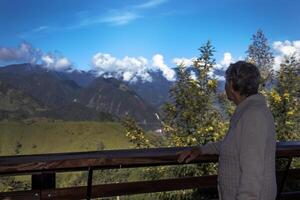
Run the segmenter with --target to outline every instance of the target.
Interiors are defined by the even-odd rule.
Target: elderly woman
[[[219,159],[218,180],[219,198],[223,200],[274,200],[276,196],[275,157],[276,144],[274,122],[273,117],[266,104],[264,97],[258,94],[258,90],[260,78],[259,71],[255,65],[242,61],[240,61],[230,65],[226,72],[226,81],[225,88],[228,99],[234,102],[237,106],[233,115],[230,121],[230,126],[226,135],[222,141],[207,144],[203,146],[196,147],[189,151],[180,152],[178,162],[189,162],[202,154],[219,154]]]

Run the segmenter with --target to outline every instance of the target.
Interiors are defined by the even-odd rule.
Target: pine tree
[[[228,125],[223,119],[219,111],[214,104],[217,100],[216,95],[217,80],[213,79],[209,74],[215,64],[215,61],[213,55],[215,51],[209,40],[203,46],[199,48],[200,54],[190,70],[193,70],[196,74],[196,79],[193,79],[187,69],[181,65],[178,66],[177,75],[177,80],[170,92],[171,101],[165,105],[163,112],[164,116],[163,121],[164,121],[163,128],[164,132],[169,138],[169,146],[184,146],[204,144],[210,141],[215,141],[222,137],[227,129]],[[170,176],[176,177],[189,176],[197,176],[217,173],[216,172],[215,164],[202,164],[198,166],[181,166],[163,171]],[[162,199],[199,199],[199,194],[197,191],[191,192],[186,192],[178,191],[175,193],[167,193],[161,196]],[[204,198],[205,194],[201,194],[202,198]]]
[[[171,101],[165,105],[163,112],[165,117],[163,118],[164,124],[163,131],[171,137],[170,142],[170,146],[180,146],[200,144],[205,144],[206,142],[215,140],[224,133],[224,123],[217,123],[222,121],[221,116],[219,112],[213,104],[216,100],[216,92],[217,82],[218,81],[208,76],[209,72],[215,64],[215,61],[213,57],[214,49],[209,40],[199,49],[200,55],[194,63],[191,70],[196,71],[196,79],[193,79],[187,69],[183,65],[179,65],[177,72],[177,80],[170,92]]]
[[[190,124],[189,116],[186,114],[188,109],[189,93],[189,83],[190,79],[188,71],[186,69],[183,64],[182,64],[178,66],[177,71],[177,79],[174,85],[173,86],[170,90],[170,97],[172,100],[171,102],[167,102],[164,106],[164,117],[163,121],[164,127],[163,127],[165,132],[169,135],[173,135],[177,133],[179,131],[182,133],[184,133],[186,129],[188,133],[189,132],[191,131]],[[183,115],[182,111],[186,111]]]
[[[261,90],[265,90],[268,84],[272,79],[273,75],[273,71],[274,57],[270,47],[268,43],[268,41],[263,32],[260,28],[251,38],[252,42],[249,46],[247,52],[246,50],[247,56],[246,60],[253,63],[260,69],[261,77]]]

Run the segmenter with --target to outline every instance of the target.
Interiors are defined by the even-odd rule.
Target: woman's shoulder
[[[244,110],[241,116],[241,118],[248,118],[252,119],[257,118],[268,118],[269,116],[270,111],[266,105],[267,104],[251,104],[253,105],[248,105]]]
[[[267,107],[259,106],[250,106],[246,109],[245,109],[240,118],[240,124],[249,128],[261,128],[261,129],[269,127],[271,124],[273,127],[274,121],[273,117],[270,111]]]

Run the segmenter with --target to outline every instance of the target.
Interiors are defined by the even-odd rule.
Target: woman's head
[[[238,62],[231,64],[226,71],[225,78],[226,76],[226,83],[225,88],[227,95],[229,99],[235,101],[234,96],[238,95],[244,98],[245,98],[251,95],[259,93],[258,92],[259,85],[260,79],[260,74],[258,68],[253,64],[243,61],[238,61]]]

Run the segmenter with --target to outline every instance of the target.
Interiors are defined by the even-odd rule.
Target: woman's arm
[[[200,146],[202,153],[203,154],[215,154],[219,155],[221,143],[223,141],[219,141],[217,142],[209,142],[206,144],[202,146]]]
[[[203,154],[219,154],[221,141],[217,142],[212,142],[205,144],[207,145],[200,146],[196,146],[189,150],[183,151],[177,153],[178,157],[178,162],[182,163],[183,162],[189,163],[189,162],[194,160],[195,159],[199,156]]]

